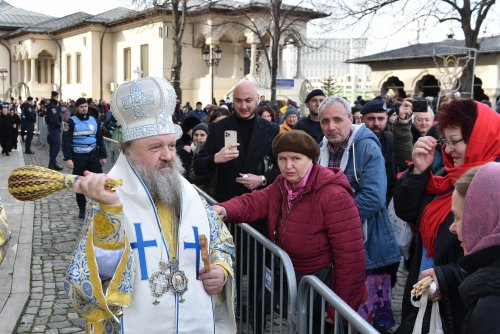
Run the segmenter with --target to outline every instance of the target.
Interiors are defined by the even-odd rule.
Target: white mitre
[[[165,134],[176,134],[176,128],[172,120],[172,116],[174,112],[176,104],[176,95],[175,91],[171,85],[166,79],[153,77],[147,77],[145,78],[140,78],[121,84],[114,92],[111,99],[111,111],[117,122],[122,127],[123,141],[126,142],[142,138]]]

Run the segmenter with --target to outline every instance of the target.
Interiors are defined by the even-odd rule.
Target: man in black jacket
[[[387,179],[386,206],[387,206],[392,198],[393,191],[396,181],[396,176],[394,162],[393,137],[392,132],[384,130],[386,126],[388,118],[386,105],[382,99],[373,99],[366,103],[361,110],[362,120],[367,128],[368,128],[376,135],[380,142],[383,158],[384,156]]]
[[[25,154],[32,154],[35,153],[31,151],[31,145],[34,133],[34,129],[37,117],[36,116],[36,112],[33,105],[33,97],[29,96],[26,100],[26,102],[21,105],[21,112],[22,136],[25,134],[26,135],[25,144]]]
[[[216,123],[210,125],[207,141],[203,149],[196,157],[194,163],[194,171],[197,176],[204,176],[216,169],[217,181],[214,196],[216,200],[223,201],[265,186],[273,181],[279,173],[272,151],[271,145],[274,138],[278,133],[279,129],[277,125],[255,116],[258,99],[258,95],[255,85],[249,81],[243,81],[235,87],[233,102],[235,112],[228,117]],[[237,132],[237,144],[225,146],[225,134],[226,130],[233,130]],[[268,231],[264,231],[265,236]]]
[[[58,171],[60,171],[63,169],[57,163],[57,157],[61,148],[61,129],[62,121],[61,117],[59,113],[59,101],[57,100],[59,95],[57,91],[52,91],[50,101],[47,107],[47,113],[45,117],[46,122],[48,126],[48,134],[47,139],[49,146],[49,163],[48,168]]]
[[[216,174],[216,183],[214,196],[217,201],[224,201],[262,187],[273,182],[279,173],[278,167],[272,152],[272,141],[279,131],[278,125],[256,116],[256,110],[259,99],[255,85],[249,81],[242,81],[234,88],[233,102],[234,113],[216,123],[210,124],[207,140],[202,150],[194,158],[194,171],[197,176],[204,176],[215,170]],[[263,256],[261,248],[257,249],[254,257],[253,243],[247,248],[245,240],[237,245],[237,257],[240,263],[247,263],[246,256],[252,265],[247,268],[237,268],[237,272],[241,272],[249,276],[249,296],[253,296],[255,292],[260,294],[262,287],[262,281],[256,278],[262,277],[262,264]],[[262,311],[260,301],[252,309],[253,301],[248,300],[249,308],[256,316],[258,329],[263,324]],[[237,131],[237,144],[225,145],[225,135],[227,130]],[[264,220],[251,225],[262,234],[267,237],[267,224]],[[257,270],[253,270],[254,266],[255,263]],[[248,248],[248,253],[243,252]],[[237,296],[241,296],[238,290]]]
[[[309,115],[301,118],[293,128],[297,130],[302,130],[309,134],[312,137],[319,143],[323,140],[323,133],[319,122],[319,118],[318,109],[320,104],[324,101],[326,97],[324,93],[321,89],[315,89],[309,93],[304,101],[307,106],[309,110]]]

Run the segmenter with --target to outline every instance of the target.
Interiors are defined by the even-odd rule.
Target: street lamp
[[[206,65],[210,68],[211,76],[211,95],[212,99],[211,104],[215,102],[214,95],[214,68],[215,68],[219,65],[222,55],[222,50],[218,45],[214,50],[214,48],[207,45],[205,45],[202,49],[202,53],[203,59]]]
[[[0,78],[2,81],[2,94],[5,99],[5,94],[4,85],[6,78],[7,80],[7,76],[8,70],[5,68],[0,68]]]

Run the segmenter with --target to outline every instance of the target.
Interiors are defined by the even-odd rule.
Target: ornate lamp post
[[[5,68],[0,68],[0,78],[2,81],[2,95],[5,99],[5,94],[4,85],[6,78],[7,80],[7,76],[8,70]]]
[[[215,68],[219,65],[222,55],[222,49],[218,46],[214,49],[207,45],[205,45],[202,49],[202,53],[203,59],[206,65],[210,68],[211,78],[211,96],[212,100],[210,103],[212,104],[214,100],[214,68]]]

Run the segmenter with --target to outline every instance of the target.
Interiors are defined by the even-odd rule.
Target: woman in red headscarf
[[[467,99],[459,99],[442,106],[439,117],[439,128],[442,134],[442,152],[445,167],[434,176],[430,170],[434,157],[434,153],[438,140],[429,136],[420,137],[414,145],[412,156],[413,164],[398,180],[394,193],[395,211],[400,218],[416,226],[418,230],[414,254],[409,270],[402,307],[402,323],[398,333],[411,333],[418,309],[410,304],[410,291],[421,275],[432,275],[438,286],[438,291],[430,296],[431,301],[439,301],[444,330],[447,334],[460,332],[466,309],[458,294],[457,287],[463,278],[463,273],[457,265],[457,260],[464,255],[457,237],[448,230],[454,219],[451,209],[451,198],[455,183],[465,172],[474,167],[483,165],[500,158],[500,115],[484,104]],[[430,317],[430,306],[421,331],[428,333],[428,321]]]

